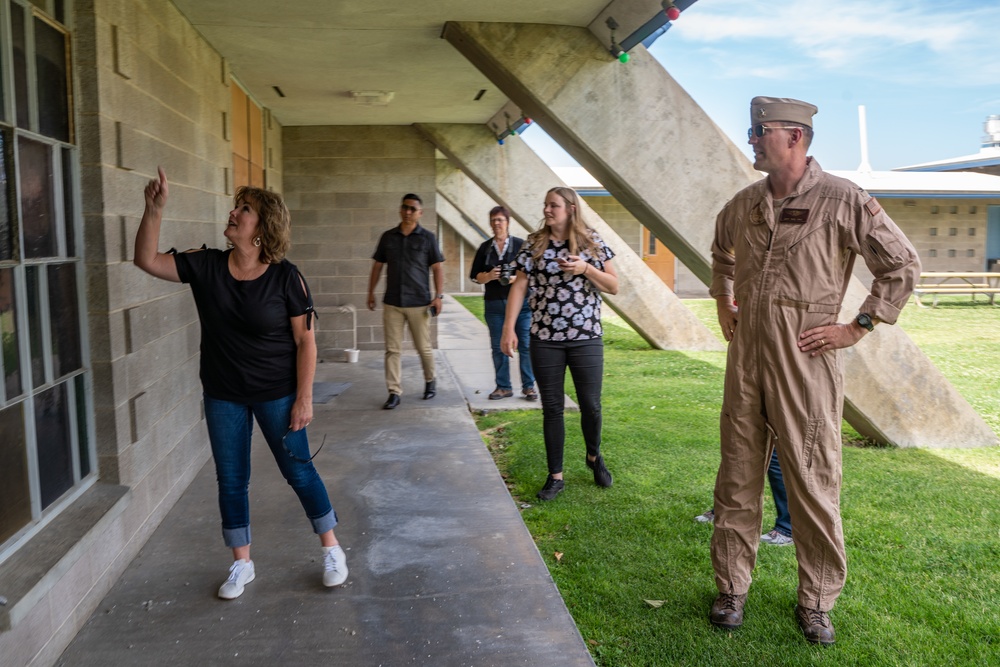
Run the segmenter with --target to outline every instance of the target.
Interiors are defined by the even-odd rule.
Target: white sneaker
[[[714,523],[714,507],[701,514],[695,517],[695,521],[702,523]]]
[[[773,530],[761,536],[761,542],[775,546],[787,546],[794,543],[793,538],[782,534],[776,530]]]
[[[344,583],[348,576],[348,569],[346,563],[346,555],[341,546],[337,545],[332,547],[323,547],[324,555],[324,567],[323,582],[325,587],[332,587],[340,585]]]
[[[230,573],[228,578],[220,588],[218,592],[218,597],[229,600],[239,597],[244,591],[245,585],[251,582],[255,579],[255,569],[252,561],[240,559],[235,561],[229,570]]]

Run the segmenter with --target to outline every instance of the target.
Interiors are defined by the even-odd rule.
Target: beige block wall
[[[472,265],[478,246],[473,246],[447,224],[438,224],[439,231],[438,235],[443,253],[446,259],[444,265],[445,293],[482,293],[483,287],[473,283],[469,277]]]
[[[99,479],[66,513],[67,518],[81,513],[89,529],[76,520],[72,528],[86,532],[76,543],[52,539],[49,526],[20,548],[2,567],[14,567],[51,557],[51,544],[61,545],[58,561],[49,571],[24,583],[31,588],[6,608],[18,622],[0,635],[0,654],[19,664],[52,664],[209,457],[198,374],[199,325],[188,287],[153,279],[131,265],[133,241],[143,207],[143,187],[162,165],[170,181],[170,196],[161,235],[160,249],[223,245],[222,231],[230,203],[224,192],[232,152],[224,134],[224,120],[231,100],[222,59],[167,0],[99,0],[75,5],[73,45],[85,252],[86,296]],[[272,139],[280,165],[280,127]],[[101,501],[111,493],[114,503]]]
[[[316,340],[322,358],[325,351],[350,347],[352,337],[345,322],[357,315],[357,349],[378,351],[384,344],[381,303],[385,281],[385,271],[375,291],[378,306],[375,312],[367,310],[367,290],[373,253],[381,233],[398,224],[401,196],[412,191],[420,196],[424,202],[421,224],[431,231],[436,232],[435,195],[435,149],[410,126],[300,126],[283,128],[283,191],[292,216],[293,246],[288,258],[298,266],[309,282],[320,318]],[[354,314],[337,312],[342,305],[354,306]],[[436,326],[431,331],[436,341]]]
[[[954,271],[959,272],[977,272],[987,270],[986,259],[987,207],[1000,204],[1000,199],[968,199],[934,198],[922,199],[880,198],[879,202],[885,211],[907,236],[917,251],[924,272]],[[857,260],[854,274],[867,285],[871,284],[872,276],[862,261]]]

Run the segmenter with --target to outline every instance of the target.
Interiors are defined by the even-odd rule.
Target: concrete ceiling
[[[362,125],[428,123],[486,123],[507,99],[457,51],[439,36],[446,21],[516,22],[587,26],[610,0],[508,0],[504,2],[482,0],[172,0],[187,19],[228,62],[233,75],[283,126],[312,125]],[[395,96],[387,106],[361,106],[353,98],[350,91],[392,91]],[[274,89],[275,85],[285,94],[281,98]],[[481,90],[486,91],[478,101],[474,100]]]

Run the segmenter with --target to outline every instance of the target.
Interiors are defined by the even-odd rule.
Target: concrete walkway
[[[314,449],[327,436],[325,447],[315,460],[342,523],[335,530],[347,552],[350,577],[344,586],[328,590],[322,587],[319,546],[295,497],[280,476],[261,438],[255,439],[251,493],[256,579],[236,601],[221,601],[215,597],[232,559],[221,541],[213,464],[207,464],[61,657],[61,666],[145,665],[178,667],[184,665],[469,665],[594,665],[592,660],[474,425],[469,409],[538,408],[524,399],[486,400],[493,387],[487,329],[450,298],[439,321],[438,396],[423,402],[419,359],[413,353],[403,356],[405,394],[401,406],[392,412],[380,409],[386,396],[381,352],[361,352],[359,363],[320,363],[316,382],[351,383],[341,395],[316,407],[310,434]]]

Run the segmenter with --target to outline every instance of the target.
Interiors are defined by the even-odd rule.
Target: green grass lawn
[[[526,506],[521,513],[598,665],[998,665],[1000,658],[1000,450],[915,450],[845,447],[842,507],[849,566],[847,584],[832,615],[838,638],[835,647],[821,648],[805,643],[793,617],[797,571],[793,548],[761,546],[743,628],[734,633],[716,631],[706,619],[716,592],[709,555],[710,528],[692,519],[709,507],[718,460],[718,424],[725,361],[724,353],[682,353],[651,350],[626,324],[606,311],[606,354],[604,399],[604,454],[616,484],[609,490],[596,487],[586,466],[576,413],[567,413],[566,491],[547,505],[533,498],[546,476],[540,412],[493,413],[476,419],[514,498]],[[968,298],[952,297],[932,310],[908,306],[899,323],[995,430],[1000,430],[1000,358],[1000,307],[967,306]],[[686,302],[713,330],[717,329],[712,301]],[[765,530],[774,516],[769,493],[765,496]],[[481,297],[461,300],[481,310]],[[663,601],[656,608],[644,601]]]

